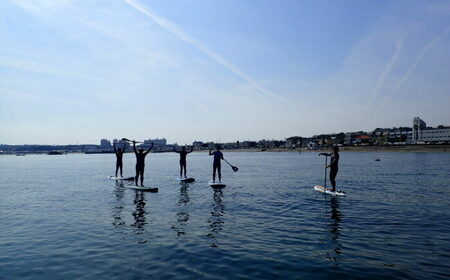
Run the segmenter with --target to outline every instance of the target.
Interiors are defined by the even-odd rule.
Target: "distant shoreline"
[[[422,153],[427,152],[450,153],[450,145],[403,145],[401,146],[345,146],[339,147],[340,152],[415,152]],[[299,149],[279,148],[268,148],[263,151],[260,149],[238,149],[222,150],[225,152],[262,152],[260,153],[269,152],[309,152],[331,152],[331,147],[326,147],[324,148],[320,148],[315,150],[311,150],[306,148]],[[199,152],[204,152],[202,151],[196,151]]]
[[[388,146],[344,146],[340,147],[340,152],[402,152],[425,153],[429,152],[436,153],[450,153],[450,145],[425,145],[404,145],[394,146],[396,145]],[[319,148],[315,150],[312,150],[305,148],[300,149],[296,148],[295,149],[289,148],[267,148],[263,150],[259,148],[233,149],[224,149],[223,152],[226,153],[232,152],[241,153],[249,153],[280,152],[301,153],[305,152],[308,153],[331,152],[333,148],[329,147]],[[28,154],[39,154],[46,155],[48,152],[30,152],[22,151],[20,152],[0,153],[0,155],[8,155],[19,154],[23,155]],[[208,153],[208,150],[195,150],[194,153]],[[68,152],[67,154],[84,153],[82,152]],[[132,151],[127,151],[127,153],[132,153]],[[172,153],[170,152],[162,152],[165,153]]]

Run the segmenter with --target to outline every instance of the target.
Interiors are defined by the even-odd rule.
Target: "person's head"
[[[339,151],[339,148],[336,144],[333,148],[333,152],[336,153],[340,152]]]
[[[183,146],[182,149],[183,153],[185,150],[185,146]]]
[[[138,151],[141,155],[144,151],[144,149],[142,148],[138,148]]]
[[[217,151],[220,151],[221,149],[221,147],[218,143],[215,148],[216,148]]]

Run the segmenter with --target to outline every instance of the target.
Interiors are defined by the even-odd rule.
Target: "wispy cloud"
[[[450,30],[450,28],[448,28],[444,33],[438,36],[426,45],[418,55],[413,63],[402,77],[397,83],[394,88],[394,91],[398,90],[409,77],[411,74],[416,68],[426,54],[436,45],[441,41],[443,37],[449,34]]]
[[[278,98],[282,98],[281,96],[263,87],[232,63],[224,58],[220,55],[207,47],[201,42],[196,39],[192,36],[184,31],[174,23],[160,16],[150,9],[133,0],[122,0],[150,18],[159,25],[159,26],[172,33],[181,40],[195,47],[209,57],[236,75],[250,84],[258,91],[268,96]]]
[[[19,91],[7,89],[5,88],[0,88],[0,96],[3,96],[8,95],[15,98],[19,102],[30,102],[30,99],[34,100],[38,100],[46,102],[50,104],[57,104],[75,106],[79,106],[77,107],[83,106],[83,107],[87,106],[87,104],[70,99],[50,97],[45,96],[37,94],[38,93],[27,93]]]
[[[396,41],[395,46],[395,50],[391,58],[386,65],[379,77],[377,81],[376,85],[373,89],[370,96],[368,105],[369,109],[373,101],[377,96],[380,90],[384,85],[386,78],[390,73],[394,67],[397,61],[403,46],[403,37],[401,37]]]

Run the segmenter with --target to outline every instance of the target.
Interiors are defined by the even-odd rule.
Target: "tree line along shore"
[[[445,144],[437,145],[425,145],[405,145],[373,146],[340,146],[339,148],[340,152],[443,152],[445,153],[450,152],[450,145]],[[298,152],[316,152],[331,151],[333,147],[320,147],[316,149],[309,149],[305,147],[299,148],[273,148],[259,149],[255,148],[245,149],[236,149],[224,150],[230,152]]]

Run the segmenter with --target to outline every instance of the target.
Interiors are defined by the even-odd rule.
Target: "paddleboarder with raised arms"
[[[216,171],[217,169],[219,182],[221,182],[221,160],[223,160],[223,154],[220,150],[220,145],[216,145],[216,151],[212,152],[212,149],[209,150],[209,154],[210,156],[212,155],[214,156],[213,165],[213,182],[215,182],[216,175]]]
[[[335,192],[336,190],[336,183],[335,179],[338,172],[338,164],[340,156],[339,155],[339,150],[338,146],[334,146],[333,151],[333,152],[331,155],[331,160],[330,164],[325,168],[330,168],[330,172],[329,176],[332,187],[332,191]]]
[[[126,144],[125,142],[123,148],[120,148],[116,149],[116,143],[113,143],[113,146],[116,157],[116,164],[115,177],[117,177],[118,170],[120,170],[120,176],[123,177],[122,173],[123,169],[123,155],[126,149]]]
[[[187,151],[186,150],[185,146],[183,146],[181,151],[177,151],[175,147],[173,148],[174,150],[174,152],[178,153],[180,156],[180,162],[179,160],[180,166],[180,178],[182,178],[182,175],[184,169],[184,178],[187,178],[186,173],[186,158],[187,154],[192,152],[193,150],[193,146],[191,146],[191,148],[189,152]]]
[[[138,180],[140,175],[140,179],[141,185],[143,187],[144,176],[145,164],[145,158],[148,153],[152,150],[153,146],[153,142],[152,142],[150,147],[145,153],[143,148],[136,149],[136,141],[133,140],[133,149],[136,156],[136,161],[137,159],[136,166],[136,170],[135,183],[137,187],[138,185]]]

